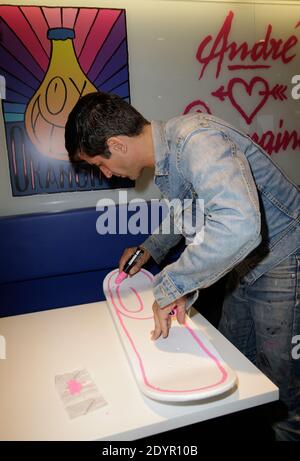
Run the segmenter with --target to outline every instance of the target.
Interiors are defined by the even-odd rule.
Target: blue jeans
[[[236,268],[229,275],[219,330],[230,341],[266,375],[280,388],[280,401],[284,404],[286,415],[280,420],[273,424],[277,441],[300,441],[300,366],[299,347],[297,348],[298,354],[295,354],[295,336],[300,334],[300,249],[259,278],[251,285],[247,284]]]

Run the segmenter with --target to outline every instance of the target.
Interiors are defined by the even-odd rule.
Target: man
[[[153,307],[155,327],[151,338],[155,340],[161,335],[167,337],[170,326],[170,312],[177,306],[177,320],[183,324],[186,309],[197,299],[199,289],[209,286],[230,272],[219,330],[250,359],[280,388],[280,395],[289,416],[275,426],[277,440],[300,440],[300,361],[292,351],[296,335],[300,335],[300,193],[296,185],[291,182],[264,151],[247,136],[225,122],[207,114],[195,114],[174,118],[167,122],[149,122],[131,106],[117,96],[103,93],[92,93],[81,98],[71,112],[66,127],[66,146],[71,162],[82,161],[98,167],[108,179],[114,175],[136,179],[145,167],[155,167],[155,182],[166,199],[191,199],[191,214],[198,197],[204,201],[204,235],[199,244],[188,244],[177,261],[167,266],[155,277],[153,289],[155,300]],[[172,232],[153,234],[143,243],[144,255],[132,270],[132,275],[152,256],[158,264],[179,241],[182,235]],[[125,251],[120,261],[120,271],[135,249],[131,248]],[[173,209],[172,218],[176,226],[179,216]]]

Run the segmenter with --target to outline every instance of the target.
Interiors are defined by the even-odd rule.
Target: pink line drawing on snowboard
[[[173,316],[172,325],[168,339],[160,339],[154,342],[150,340],[149,334],[154,325],[152,310],[153,297],[152,292],[153,277],[151,273],[143,269],[133,277],[127,279],[119,285],[114,284],[118,274],[118,270],[114,270],[106,276],[103,285],[105,294],[122,341],[132,366],[140,388],[146,395],[157,400],[176,401],[184,401],[202,399],[223,393],[233,387],[236,382],[236,375],[223,360],[215,349],[199,330],[193,328],[191,319],[187,320],[182,326],[177,323],[176,316]],[[160,352],[158,345],[163,349],[169,343],[170,337],[177,330],[171,347],[167,351]],[[183,343],[190,345],[186,348],[189,353],[182,353],[182,359],[179,352]],[[186,367],[183,356],[193,363],[191,367]],[[185,372],[192,383],[198,384],[189,386],[184,377]],[[161,376],[157,376],[157,366],[153,367],[154,363],[160,364]],[[168,375],[172,375],[169,382],[166,382]],[[205,366],[201,370],[201,362]],[[178,340],[174,347],[176,336]],[[177,375],[173,375],[175,368]],[[168,364],[171,360],[173,365]]]

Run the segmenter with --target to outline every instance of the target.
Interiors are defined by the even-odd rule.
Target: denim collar
[[[161,121],[152,121],[151,123],[153,139],[155,160],[155,176],[169,175],[169,164],[168,159],[169,149],[165,134],[165,127],[166,123]]]

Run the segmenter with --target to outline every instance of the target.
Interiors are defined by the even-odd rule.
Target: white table
[[[237,371],[239,386],[228,395],[202,402],[182,404],[163,404],[144,397],[138,389],[105,302],[98,302],[89,304],[0,319],[0,335],[4,336],[6,341],[6,360],[0,360],[0,440],[133,440],[270,402],[278,399],[278,388],[254,366],[208,322],[199,314],[194,311],[193,320],[215,345],[229,365]],[[92,413],[70,420],[56,391],[54,380],[55,375],[66,373],[80,368],[86,368],[108,404]]]

